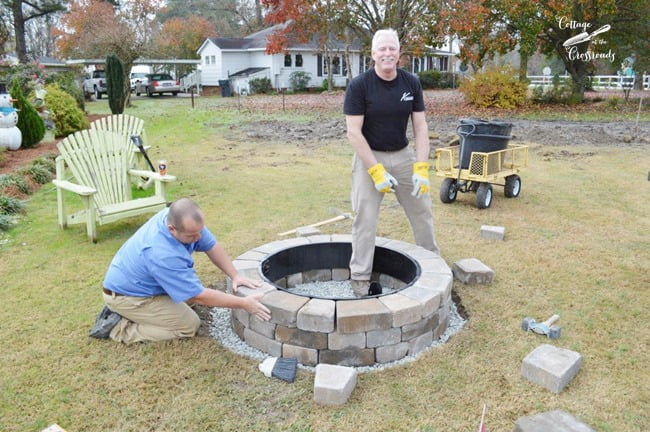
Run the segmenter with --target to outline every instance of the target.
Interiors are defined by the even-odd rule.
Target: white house
[[[197,51],[201,59],[199,84],[203,87],[216,87],[228,80],[234,91],[238,93],[249,93],[249,80],[256,78],[269,78],[273,87],[277,89],[288,88],[290,74],[299,70],[308,73],[310,77],[309,87],[321,87],[328,76],[327,70],[328,64],[323,48],[319,45],[317,35],[305,43],[290,44],[283,53],[266,54],[267,37],[287,24],[280,24],[242,38],[207,38]],[[345,43],[339,40],[330,40],[328,44],[332,59],[333,87],[345,87],[347,80],[347,64],[345,55]],[[448,59],[457,54],[452,48],[447,51],[437,50],[411,63],[410,68],[414,73],[430,69],[450,70],[454,67]],[[355,40],[348,48],[352,77],[367,70],[371,60],[369,52],[363,52],[359,41]],[[187,82],[197,82],[196,77],[188,77]]]
[[[219,81],[230,80],[232,86],[235,91],[248,91],[248,83],[250,79],[264,77],[269,78],[274,88],[289,88],[289,76],[296,71],[302,71],[308,73],[311,79],[307,87],[319,87],[323,85],[323,80],[327,78],[327,62],[316,36],[306,43],[298,43],[288,46],[284,52],[270,55],[265,53],[268,36],[286,24],[280,24],[242,38],[207,38],[197,51],[201,58],[201,86],[219,86]],[[335,87],[342,87],[346,85],[347,67],[344,57],[344,42],[334,40],[330,42],[330,50],[335,53],[332,60],[333,74],[333,83]],[[353,69],[353,76],[358,74],[362,65],[359,42],[355,42],[348,48]]]

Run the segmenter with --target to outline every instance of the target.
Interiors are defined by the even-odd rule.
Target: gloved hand
[[[413,166],[413,173],[412,180],[414,187],[412,192],[412,196],[419,198],[423,195],[429,192],[430,188],[429,173],[430,164],[427,162],[416,162]]]
[[[397,180],[390,174],[386,171],[384,166],[380,162],[371,167],[368,171],[374,183],[375,187],[378,191],[383,193],[394,192],[393,187],[398,185]]]

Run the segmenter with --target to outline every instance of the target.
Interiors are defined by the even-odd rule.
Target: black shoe
[[[370,283],[368,295],[370,296],[382,294],[382,287],[380,283],[375,281],[374,281]]]
[[[95,324],[91,330],[88,336],[100,339],[105,339],[109,338],[110,332],[121,319],[122,317],[118,314],[112,311],[106,306],[104,306],[98,315]]]

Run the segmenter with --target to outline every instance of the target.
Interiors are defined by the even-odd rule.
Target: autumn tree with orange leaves
[[[121,7],[115,6],[110,2],[97,0],[73,0],[70,5],[69,12],[62,17],[62,29],[59,29],[60,36],[57,42],[61,54],[69,58],[104,58],[108,55],[114,54],[121,60],[124,66],[126,96],[130,96],[129,74],[135,60],[147,52],[147,48],[151,45],[156,29],[155,14],[163,4],[162,0],[132,0]]]
[[[573,99],[579,101],[583,97],[588,75],[593,69],[593,60],[615,61],[616,57],[623,58],[630,54],[623,51],[648,51],[648,0],[551,0],[543,2],[532,2],[524,0],[447,0],[441,11],[439,33],[456,34],[463,43],[460,56],[463,60],[477,69],[496,54],[518,48],[521,58],[520,78],[525,78],[528,57],[538,50],[546,54],[559,56],[573,81]],[[580,42],[572,44],[570,39],[584,32],[587,36]]]
[[[191,16],[187,18],[174,17],[164,22],[161,30],[156,38],[154,45],[158,53],[157,57],[168,58],[198,59],[197,49],[205,39],[216,34],[215,25],[204,18],[196,16]],[[179,66],[179,73],[183,74],[190,71],[193,66]]]

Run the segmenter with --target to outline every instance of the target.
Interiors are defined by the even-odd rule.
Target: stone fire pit
[[[236,295],[245,296],[261,292],[265,294],[261,300],[272,312],[271,321],[263,322],[242,310],[232,310],[231,321],[233,330],[247,344],[274,357],[297,357],[300,363],[311,366],[321,363],[355,366],[367,366],[395,361],[410,355],[415,355],[429,346],[443,334],[448,326],[451,307],[452,272],[440,256],[413,244],[377,237],[373,277],[392,292],[360,299],[309,296],[292,293],[291,288],[300,284],[317,281],[340,281],[350,279],[348,265],[351,252],[351,235],[318,235],[271,242],[247,251],[232,262],[242,275],[264,280],[262,288],[255,290],[241,287]],[[231,280],[227,287],[231,291]]]

